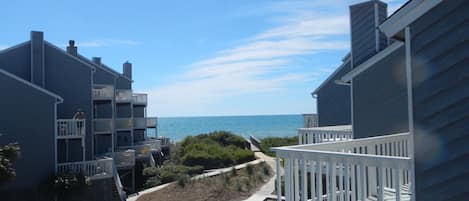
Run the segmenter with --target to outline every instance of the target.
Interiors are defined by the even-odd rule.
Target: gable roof
[[[388,37],[393,37],[417,19],[426,13],[431,9],[436,6],[445,0],[410,0],[407,2],[397,10],[389,17],[379,26],[380,30],[384,32]]]
[[[0,68],[0,73],[5,75],[15,80],[41,92],[54,98],[55,98],[57,103],[61,103],[63,102],[63,98],[58,95],[43,88],[30,82],[19,77],[4,70]]]
[[[93,61],[78,53],[77,54],[75,57],[87,63],[105,71],[115,76],[116,77],[122,77],[132,82],[132,80],[118,72],[108,66],[104,64],[99,65],[94,62]]]
[[[339,72],[340,72],[341,69],[345,67],[347,63],[351,61],[350,53],[348,53],[342,60],[343,63],[330,75],[329,75],[327,79],[321,83],[321,85],[314,90],[311,94],[313,95],[317,94],[319,90],[323,87]]]
[[[82,60],[79,59],[68,53],[64,50],[45,40],[44,41],[45,45],[48,45],[54,49],[59,51],[61,53],[68,57],[85,65],[93,70],[95,70],[95,67],[94,66],[82,61]]]
[[[354,77],[365,71],[372,66],[398,49],[404,45],[404,43],[400,41],[396,41],[383,50],[379,52],[349,72],[343,76],[342,75],[341,81],[346,83],[351,81]]]

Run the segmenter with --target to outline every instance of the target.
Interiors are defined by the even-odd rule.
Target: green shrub
[[[252,166],[253,165],[248,164],[246,167],[246,171],[249,176],[252,176],[254,174],[254,170]]]
[[[189,166],[193,166],[197,165],[202,166],[206,169],[220,168],[250,161],[255,159],[254,153],[251,151],[246,149],[248,146],[243,138],[227,132],[222,131],[212,132],[212,133],[186,137],[180,144],[181,148],[180,153],[181,154],[180,159],[183,165]]]
[[[161,184],[172,182],[180,179],[180,177],[185,177],[189,178],[194,175],[199,174],[203,172],[203,167],[199,166],[189,167],[181,165],[176,165],[171,163],[167,163],[161,167],[149,167],[144,169],[142,174],[147,178],[146,182],[145,182],[144,186],[149,187],[155,186]]]
[[[285,146],[296,145],[298,144],[298,136],[294,136],[292,137],[269,137],[261,139],[261,151],[267,155],[271,156],[275,156],[275,152],[274,152],[270,149],[273,147]]]

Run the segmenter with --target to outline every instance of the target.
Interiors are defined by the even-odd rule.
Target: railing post
[[[293,166],[294,176],[294,188],[295,192],[294,195],[294,199],[295,201],[299,200],[299,182],[299,161],[298,159],[294,159],[294,164],[293,162],[294,168]]]
[[[349,197],[350,191],[350,183],[349,176],[350,174],[349,169],[349,165],[348,161],[344,161],[344,172],[345,188],[345,201],[350,201]]]
[[[307,182],[308,181],[307,176],[306,161],[307,160],[303,159],[300,161],[301,165],[301,184],[301,201],[306,201],[307,199],[307,195],[308,191]]]
[[[311,168],[310,172],[311,176],[310,174],[311,182],[311,200],[313,200],[314,201],[316,196],[316,190],[315,192],[316,186],[316,178],[315,180],[316,176],[315,171],[316,162],[314,160],[310,160],[310,170]]]
[[[376,176],[377,172],[376,171],[376,167],[368,167],[368,193],[371,195],[377,195],[376,182],[377,177]],[[376,150],[374,145],[368,145],[367,148],[368,154],[376,155]]]
[[[394,184],[395,188],[394,186],[396,193],[396,201],[401,201],[401,186],[400,175],[400,171],[399,166],[394,169],[394,180],[395,180]]]
[[[291,159],[289,158],[284,158],[285,166],[285,174],[284,178],[285,188],[285,201],[291,201],[292,199],[292,191],[293,191],[291,187],[292,181],[292,177],[291,172],[292,174]]]
[[[385,172],[385,168],[384,168],[381,166],[378,167],[379,175],[379,188],[378,201],[384,201],[384,184]]]
[[[277,190],[277,201],[281,201],[282,191],[281,187],[281,183],[280,166],[280,158],[277,154],[276,159],[276,174],[277,182],[276,180]]]
[[[322,197],[323,193],[322,186],[322,172],[323,166],[322,161],[318,160],[317,162],[318,166],[317,165],[318,173],[318,180],[317,178],[318,184],[317,188],[318,196],[318,201],[322,201],[323,200]]]

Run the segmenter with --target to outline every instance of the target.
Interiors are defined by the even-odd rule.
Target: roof
[[[70,58],[74,59],[74,60],[79,62],[85,65],[93,70],[95,70],[95,67],[94,66],[82,61],[82,60],[79,59],[68,53],[62,49],[49,42],[45,40],[44,39],[44,43],[57,50],[63,54],[69,57]]]
[[[345,67],[347,63],[351,60],[350,55],[350,53],[348,53],[344,58],[342,61],[344,62],[330,75],[328,77],[324,82],[322,82],[320,86],[315,89],[312,93],[313,95],[318,93],[318,92],[321,88],[325,86],[325,84],[331,80],[341,69]]]
[[[57,103],[61,103],[63,102],[63,98],[58,95],[43,88],[30,82],[19,77],[6,71],[2,69],[0,69],[0,73],[4,74],[5,75],[26,85],[41,92],[54,98],[55,98]]]
[[[382,23],[379,27],[388,37],[392,37],[399,33],[406,27],[440,3],[444,0],[410,0],[402,6]]]
[[[132,80],[118,72],[108,66],[104,64],[99,65],[95,63],[89,59],[82,55],[77,53],[76,57],[81,60],[87,63],[103,70],[115,76],[116,77],[122,77],[132,82]]]
[[[358,66],[354,68],[354,69],[343,76],[342,75],[341,81],[345,82],[349,82],[356,76],[365,71],[381,60],[401,47],[404,46],[404,43],[400,41],[396,41],[386,48],[364,62]]]
[[[11,47],[5,48],[7,49],[0,50],[0,54],[7,52],[20,47],[30,44],[30,40],[24,42]]]

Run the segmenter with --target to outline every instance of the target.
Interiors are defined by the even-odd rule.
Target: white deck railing
[[[135,164],[135,150],[130,149],[124,151],[114,152],[114,157],[113,155],[114,161],[117,167],[133,167]]]
[[[147,144],[140,144],[142,145],[126,146],[120,146],[119,149],[122,150],[126,150],[130,149],[135,150],[135,157],[138,158],[146,158],[150,156],[151,156],[151,146]]]
[[[299,144],[312,144],[326,142],[340,141],[353,139],[352,129],[351,125],[342,125],[340,126],[315,127],[311,128],[302,128],[298,129],[298,136]]]
[[[66,163],[58,163],[57,166],[57,173],[59,174],[63,173],[82,174],[87,177],[89,177],[92,179],[111,178],[113,175],[113,159],[109,158],[105,158],[107,159],[104,159],[89,161],[72,162]]]
[[[140,142],[136,142],[135,145],[147,145],[151,151],[156,151],[161,150],[161,140],[153,139],[147,139],[145,140]]]
[[[123,186],[120,179],[116,166],[113,166],[113,178],[115,182],[116,187],[121,201],[126,201],[127,196]]]
[[[147,94],[138,93],[134,93],[132,96],[133,100],[133,104],[140,105],[147,105]]]
[[[86,120],[84,119],[58,119],[57,122],[57,137],[60,138],[81,138],[85,136],[86,130]]]
[[[283,158],[285,166],[285,201],[301,200],[328,201],[343,200],[347,201],[382,200],[410,200],[411,196],[409,185],[412,177],[411,164],[411,159],[409,151],[409,134],[396,134],[392,135],[346,141],[307,145],[301,145],[285,147],[273,148],[277,155],[277,170],[280,169],[280,158]],[[279,174],[277,176],[277,190],[281,186]],[[278,190],[277,194],[280,201],[282,195]]]
[[[114,87],[111,85],[94,85],[93,88],[92,93],[93,91],[93,99],[98,100],[112,100],[114,97]]]

